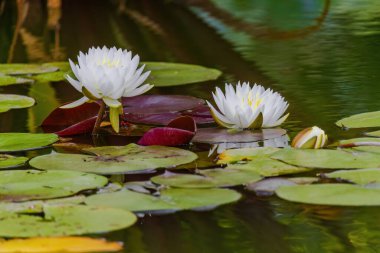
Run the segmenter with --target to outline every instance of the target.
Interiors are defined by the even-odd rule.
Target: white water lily
[[[147,84],[143,84],[149,75],[150,71],[143,73],[145,65],[139,67],[139,55],[132,56],[132,52],[127,50],[118,49],[114,47],[110,49],[104,46],[103,48],[90,48],[87,53],[79,52],[78,59],[78,64],[74,64],[71,60],[69,60],[71,68],[77,80],[68,75],[65,76],[73,87],[84,95],[81,99],[61,107],[62,108],[72,108],[80,105],[86,102],[96,101],[101,99],[106,105],[110,107],[110,120],[113,128],[117,133],[119,130],[119,115],[122,111],[121,97],[133,97],[144,93],[151,89],[153,85]]]
[[[314,126],[305,129],[298,133],[293,140],[291,146],[295,148],[312,149],[318,149],[324,147],[327,143],[328,137],[323,130],[316,126]]]
[[[255,84],[252,88],[248,82],[243,82],[243,85],[239,82],[236,86],[236,91],[232,84],[225,84],[225,95],[220,88],[216,88],[216,92],[213,96],[218,109],[215,109],[207,100],[207,103],[216,122],[223,127],[243,129],[250,128],[265,128],[279,126],[285,121],[289,114],[282,116],[288,108],[288,104],[280,94],[270,89],[266,89],[260,85]]]

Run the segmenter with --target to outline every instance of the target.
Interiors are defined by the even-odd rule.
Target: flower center
[[[113,60],[111,61],[110,59],[106,58],[105,58],[100,62],[99,60],[98,65],[106,66],[111,68],[115,67],[119,67],[121,64],[120,65],[120,61],[119,59]]]

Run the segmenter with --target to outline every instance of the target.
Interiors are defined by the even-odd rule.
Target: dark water
[[[334,122],[344,116],[379,109],[380,93],[380,0],[374,0],[250,0],[215,0],[161,1],[157,0],[113,1],[63,0],[60,8],[57,4],[61,1],[30,1],[28,7],[18,6],[27,13],[23,24],[19,23],[16,1],[4,1],[0,2],[0,62],[41,62],[74,59],[79,50],[87,50],[89,46],[107,45],[128,48],[140,55],[143,60],[193,63],[221,69],[225,74],[219,80],[195,85],[155,89],[154,93],[177,94],[188,94],[208,99],[215,86],[238,80],[256,82],[275,89],[284,95],[291,105],[289,109],[291,116],[285,127],[294,132],[305,127],[317,125],[326,130],[332,139],[350,138],[361,131],[344,132],[334,126]],[[380,252],[380,209],[375,207],[361,208],[338,208],[295,204],[283,201],[275,197],[259,198],[252,194],[245,194],[244,199],[238,203],[221,207],[209,212],[180,212],[176,214],[143,218],[132,228],[107,235],[109,239],[125,241],[125,253],[156,253],[199,252],[211,253],[286,252]],[[73,89],[64,83],[38,83],[31,86],[0,87],[0,93],[27,94],[37,99],[38,105],[27,110],[16,110],[0,115],[0,130],[36,132],[41,121],[51,110],[62,103],[80,97]],[[16,29],[19,36],[13,36]]]

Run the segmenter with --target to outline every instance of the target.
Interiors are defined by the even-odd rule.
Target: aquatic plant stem
[[[102,122],[105,111],[106,106],[102,99],[100,102],[100,108],[98,112],[97,118],[93,129],[92,134],[93,136],[98,135],[100,128],[101,122]]]

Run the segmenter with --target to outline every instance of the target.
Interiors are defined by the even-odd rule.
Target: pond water
[[[75,58],[79,50],[83,51],[92,46],[113,45],[130,49],[146,61],[168,61],[198,64],[223,70],[223,76],[216,81],[170,88],[157,88],[151,93],[164,94],[186,94],[208,99],[215,86],[223,86],[225,82],[247,81],[256,82],[280,92],[290,103],[289,111],[291,116],[284,126],[291,135],[305,127],[317,125],[327,131],[331,140],[356,136],[359,131],[343,131],[335,126],[334,122],[343,117],[357,113],[378,110],[380,98],[380,0],[293,0],[280,2],[276,0],[192,0],[163,1],[145,0],[127,1],[63,0],[60,7],[60,1],[30,1],[23,25],[18,25],[16,1],[0,1],[0,62],[37,62],[58,61]],[[155,252],[159,253],[190,252],[225,253],[274,252],[377,252],[380,245],[380,209],[375,207],[349,208],[304,205],[287,202],[275,197],[258,197],[253,194],[244,192],[244,198],[240,202],[220,207],[212,211],[197,212],[187,211],[174,214],[141,218],[136,225],[128,229],[105,235],[107,239],[124,241],[125,247],[124,252],[133,253]],[[33,85],[0,87],[0,92],[23,94],[37,98],[37,106],[24,110],[13,110],[0,115],[0,132],[41,132],[39,125],[49,112],[64,102],[76,99],[80,96],[67,82],[57,83],[38,83]],[[18,37],[13,36],[15,28],[19,30]]]

